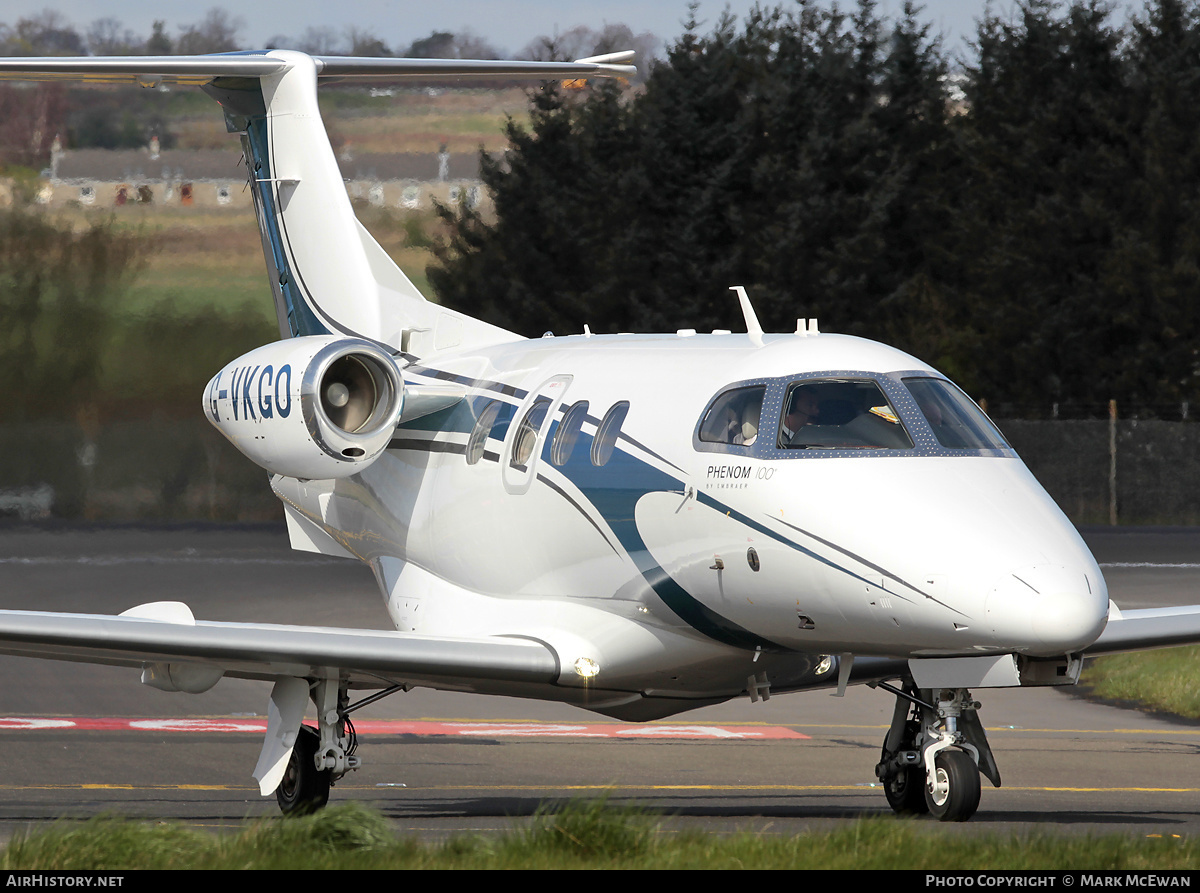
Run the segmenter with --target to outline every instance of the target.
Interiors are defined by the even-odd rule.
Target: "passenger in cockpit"
[[[747,446],[754,444],[757,439],[762,403],[765,390],[763,386],[753,386],[727,391],[716,399],[706,415],[700,431],[700,440],[709,443],[721,443],[730,445]]]

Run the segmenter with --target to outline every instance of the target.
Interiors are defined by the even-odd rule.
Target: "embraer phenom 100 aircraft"
[[[217,371],[203,395],[203,412],[232,443],[271,474],[294,548],[359,559],[372,567],[396,632],[200,621],[180,602],[134,606],[119,616],[0,611],[0,653],[140,667],[142,683],[166,690],[201,693],[226,676],[272,681],[266,738],[254,775],[286,812],[324,805],[331,785],[357,766],[349,715],[366,701],[418,686],[562,701],[627,721],[649,720],[733,698],[869,683],[894,693],[897,706],[875,770],[894,810],[966,821],[978,807],[982,777],[1001,783],[972,692],[990,688],[1073,684],[1087,655],[1200,641],[1200,606],[1120,612],[1109,602],[1103,574],[1075,530],[976,404],[937,371],[900,351],[862,339],[821,333],[812,319],[786,334],[763,333],[745,290],[733,282],[746,332],[548,336],[533,341],[426,301],[355,218],[317,107],[321,79],[421,77],[586,78],[628,74],[627,52],[566,63],[338,58],[273,51],[215,56],[1,59],[0,77],[196,85],[222,104],[229,131],[240,134],[282,336]],[[316,707],[317,727],[302,724],[310,699]]]

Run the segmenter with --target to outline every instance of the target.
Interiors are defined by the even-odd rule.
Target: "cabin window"
[[[701,442],[748,446],[754,444],[758,438],[761,411],[766,387],[760,385],[733,389],[720,394],[710,406],[700,427],[699,438]]]
[[[604,466],[610,459],[622,426],[629,408],[629,401],[622,401],[615,404],[608,410],[598,426],[596,436],[591,447],[591,462],[597,466]]]
[[[912,395],[941,446],[950,449],[1008,449],[1008,445],[1001,434],[974,402],[958,388],[947,380],[935,378],[905,378],[904,383]]]
[[[557,466],[564,466],[569,459],[580,437],[583,423],[586,419],[589,406],[589,402],[585,400],[574,404],[567,409],[557,429],[551,445],[551,451],[550,455],[552,463]]]
[[[539,397],[526,413],[521,421],[515,436],[510,463],[511,467],[521,470],[525,469],[534,452],[541,426],[545,418],[551,402],[548,397]]]
[[[488,436],[495,422],[502,405],[499,401],[490,401],[479,415],[468,441],[466,449],[466,460],[468,465],[477,464],[483,456]]]
[[[872,380],[808,380],[791,383],[784,398],[782,415],[777,436],[777,447],[788,449],[856,450],[871,449],[913,449],[913,443],[898,415],[877,383]]]

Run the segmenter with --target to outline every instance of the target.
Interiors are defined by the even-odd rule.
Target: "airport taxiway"
[[[399,829],[430,836],[507,828],[548,800],[602,794],[669,812],[674,826],[787,833],[888,811],[872,773],[892,708],[889,694],[859,687],[840,700],[825,692],[777,696],[755,705],[743,699],[642,726],[622,725],[565,705],[418,690],[388,698],[354,715],[364,730],[372,720],[441,722],[436,735],[424,727],[389,726],[360,733],[363,767],[336,786],[331,801],[360,800],[388,815]],[[0,835],[61,817],[116,813],[226,827],[277,811],[272,798],[261,798],[250,775],[262,740],[251,728],[265,715],[268,685],[229,679],[199,697],[142,687],[129,669],[0,657],[0,744],[8,756],[0,773]],[[11,527],[0,531],[0,607],[114,613],[144,601],[185,600],[200,618],[387,628],[387,618],[370,572],[354,562],[290,552],[283,531],[265,527],[81,528],[39,530]],[[1079,833],[1200,834],[1200,725],[1097,704],[1060,689],[976,691],[1005,784],[998,790],[986,785],[975,819],[944,833],[1055,828]],[[1086,530],[1119,606],[1200,602],[1200,529]],[[762,729],[781,730],[782,737],[763,737]]]

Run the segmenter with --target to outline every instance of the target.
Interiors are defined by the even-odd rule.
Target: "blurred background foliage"
[[[1197,291],[1200,286],[1200,108],[1193,100],[1200,77],[1200,17],[1196,1],[1154,0],[1120,27],[1104,2],[1021,2],[1010,17],[985,16],[966,59],[951,59],[912,3],[890,22],[865,0],[848,12],[808,3],[761,9],[741,23],[726,16],[705,34],[693,22],[637,90],[602,82],[581,93],[549,85],[533,96],[529,117],[507,125],[511,147],[502,160],[485,157],[482,176],[495,197],[495,221],[464,208],[442,210],[448,230],[429,276],[443,302],[527,334],[619,331],[736,328],[741,321],[727,286],[747,285],[765,327],[791,332],[797,317],[819,317],[823,331],[850,332],[892,343],[937,366],[988,403],[1083,403],[1148,407],[1196,400],[1200,371]]]
[[[767,329],[792,331],[797,317],[819,317],[823,331],[854,333],[895,344],[948,373],[1000,418],[1101,417],[1115,398],[1123,419],[1191,419],[1200,381],[1200,105],[1200,0],[1154,0],[1119,24],[1105,3],[1030,1],[983,20],[964,58],[951,56],[911,3],[892,21],[865,0],[846,10],[803,1],[702,27],[693,20],[637,83],[595,81],[580,89],[552,83],[522,95],[507,87],[506,151],[481,155],[495,210],[445,206],[436,212],[359,207],[367,227],[417,283],[446,303],[522,334],[738,328],[742,319],[728,285],[746,285]],[[233,470],[219,437],[203,424],[196,407],[207,378],[232,358],[278,336],[255,223],[245,212],[138,206],[50,211],[34,201],[54,133],[71,145],[222,145],[237,154],[210,102],[196,91],[79,92],[55,84],[32,88],[0,85],[0,156],[15,199],[0,218],[0,462],[12,486],[34,486],[66,462],[77,481],[61,485],[57,514],[255,517],[277,510],[256,469]],[[378,94],[334,88],[322,92],[331,132],[395,142],[372,116],[393,113],[401,130],[487,142],[503,114],[473,94]],[[525,54],[542,58],[572,56],[649,38],[613,28],[534,40]],[[0,51],[78,51],[64,26],[40,30],[0,28]],[[1100,519],[1108,492],[1100,471],[1098,497],[1084,481],[1057,494],[1077,519]],[[408,51],[487,55],[469,36],[435,33]],[[1171,433],[1149,435],[1145,424],[1129,430],[1125,455],[1167,456]],[[1063,450],[1029,430],[1002,423],[1022,453],[1052,462]],[[110,26],[84,41],[93,53],[114,41],[133,53],[150,47]],[[1192,515],[1157,498],[1138,515],[1158,522]],[[305,34],[308,50],[345,51],[336,35]],[[241,479],[265,498],[254,503],[224,483]],[[449,109],[471,123],[461,134],[437,115]],[[157,30],[161,52],[179,51],[184,41]],[[121,475],[94,461],[96,451],[120,457]],[[219,18],[207,22],[213,41],[231,39]],[[126,481],[147,478],[142,509]],[[370,34],[347,32],[345,40],[370,49]]]

